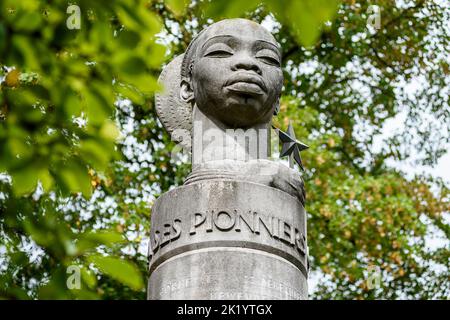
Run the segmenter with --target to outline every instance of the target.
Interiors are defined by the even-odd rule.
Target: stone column
[[[217,179],[199,182],[177,188],[162,195],[155,203],[152,211],[148,292],[148,299],[243,299],[307,299],[307,272],[306,217],[304,208],[297,199],[283,191],[260,184],[242,181],[230,181]]]
[[[270,134],[272,116],[278,112],[283,82],[283,75],[280,46],[269,32],[255,22],[243,19],[232,19],[216,22],[199,33],[192,41],[184,54],[173,59],[164,69],[159,80],[165,90],[156,96],[155,106],[159,119],[173,139],[192,155],[192,171],[186,179],[184,185],[162,195],[152,207],[149,261],[148,299],[307,299],[307,257],[305,199],[304,185],[300,174],[292,168],[270,160]],[[302,167],[299,153],[301,144],[296,140],[291,127],[289,134],[279,132],[283,144],[282,155],[290,155]]]

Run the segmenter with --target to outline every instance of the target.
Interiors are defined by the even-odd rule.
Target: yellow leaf
[[[17,87],[19,84],[19,77],[20,73],[17,69],[13,69],[6,75],[5,80],[6,85],[10,87]]]

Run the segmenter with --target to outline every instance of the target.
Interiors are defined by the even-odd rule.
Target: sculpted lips
[[[264,83],[260,77],[254,74],[245,72],[240,72],[233,75],[226,81],[225,86],[231,91],[248,94],[258,95],[262,95],[266,91],[266,87]]]

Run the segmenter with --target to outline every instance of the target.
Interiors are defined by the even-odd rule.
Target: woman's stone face
[[[265,29],[258,24],[247,20],[236,19],[222,21],[211,26],[199,39],[195,54],[195,61],[191,79],[196,103],[199,108],[209,117],[220,121],[230,127],[249,127],[257,124],[269,122],[281,92],[283,81],[283,76],[281,68],[281,55],[273,36]]]

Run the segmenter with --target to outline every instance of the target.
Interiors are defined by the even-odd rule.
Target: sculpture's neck
[[[221,123],[216,122],[209,118],[195,105],[193,109],[192,158],[193,167],[198,164],[210,161],[225,160],[232,160],[247,161],[257,159],[267,159],[270,154],[270,123],[261,124],[245,129],[236,129],[227,127]]]

